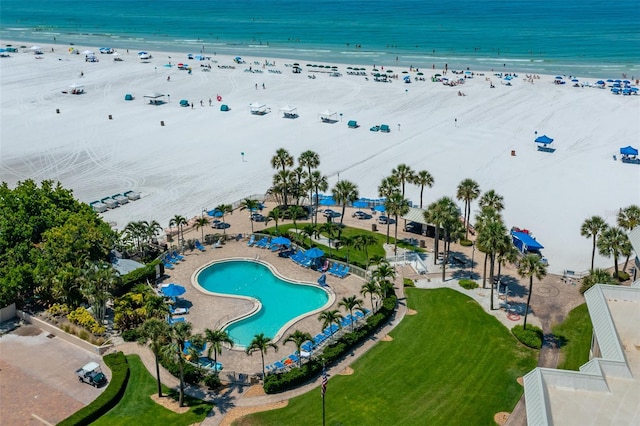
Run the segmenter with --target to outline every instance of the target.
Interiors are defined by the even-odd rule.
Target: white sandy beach
[[[128,190],[140,191],[142,199],[104,214],[105,219],[122,228],[131,220],[158,220],[164,227],[175,214],[194,216],[221,203],[229,203],[252,194],[262,194],[269,188],[273,171],[268,162],[277,148],[284,147],[296,157],[308,148],[320,154],[322,170],[334,185],[338,177],[356,182],[363,197],[377,198],[378,183],[402,162],[417,170],[428,169],[435,179],[435,187],[425,190],[425,205],[444,195],[454,196],[459,181],[473,177],[484,191],[494,189],[505,197],[507,225],[530,229],[542,244],[552,272],[587,270],[592,242],[580,236],[581,221],[592,215],[602,215],[613,225],[618,208],[640,202],[640,166],[619,162],[618,148],[629,145],[640,147],[640,96],[614,96],[607,90],[553,84],[554,76],[543,76],[530,84],[520,74],[508,87],[488,71],[455,88],[428,81],[434,71],[421,68],[427,81],[404,84],[401,79],[385,84],[346,74],[346,66],[365,66],[370,73],[373,64],[338,65],[342,78],[318,72],[313,80],[303,62],[301,75],[284,66],[297,61],[277,59],[260,74],[243,71],[255,62],[274,58],[246,57],[244,66],[233,64],[232,57],[214,56],[215,62],[187,60],[186,54],[152,52],[150,63],[141,63],[134,51],[119,50],[124,61],[114,63],[112,55],[99,55],[97,46],[76,46],[81,52],[87,48],[96,52],[99,63],[86,63],[84,55],[70,55],[66,46],[42,44],[43,58],[37,60],[29,50],[0,59],[1,130],[0,135],[0,178],[11,186],[26,178],[58,180],[85,203]],[[536,151],[535,132],[553,137],[554,154]],[[151,107],[143,97],[153,91],[170,95],[170,103]],[[321,123],[318,114],[329,108],[342,116],[336,124]],[[250,115],[248,104],[258,101],[272,109],[266,116]],[[284,119],[278,109],[286,103],[297,107],[299,119]],[[74,83],[85,85],[85,95],[62,94]],[[419,188],[409,184],[406,192],[415,205],[419,203]],[[194,73],[163,66],[168,63],[188,62]],[[389,134],[369,131],[369,127],[384,123],[392,127]],[[378,64],[402,77],[403,68]],[[356,119],[362,127],[350,130],[345,122]],[[611,259],[597,258],[598,266],[611,267]],[[195,104],[194,109],[180,107],[180,98]],[[211,63],[211,72],[202,72],[200,64]],[[220,112],[220,103],[228,104],[232,111]],[[126,92],[135,95],[134,101],[124,101]],[[234,69],[219,69],[217,65],[236,65]],[[488,76],[497,87],[489,88]]]

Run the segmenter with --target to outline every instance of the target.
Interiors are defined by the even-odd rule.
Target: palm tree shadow
[[[512,276],[508,275],[503,275],[500,277],[501,287],[507,285],[509,289],[509,296],[522,297],[526,296],[528,291],[527,287],[523,286],[518,279]]]

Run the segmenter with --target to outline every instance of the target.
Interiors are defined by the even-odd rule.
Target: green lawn
[[[405,317],[401,323],[391,334],[393,341],[379,343],[353,365],[355,372],[352,376],[335,376],[330,379],[327,389],[326,409],[328,425],[477,425],[492,425],[495,413],[512,410],[524,390],[515,380],[535,367],[538,353],[519,344],[508,330],[470,298],[450,289],[425,290],[421,289],[407,289],[408,306],[417,311],[417,315]],[[322,408],[319,388],[289,401],[288,407],[280,410],[254,414],[234,424],[240,425],[285,425],[320,424]]]
[[[579,370],[579,367],[589,361],[589,354],[591,343],[593,328],[586,304],[582,304],[571,311],[563,323],[558,325],[553,328],[553,333],[560,342],[561,352],[561,359],[558,368],[569,370]]]
[[[129,425],[133,424],[137,426],[174,425],[189,425],[202,422],[206,415],[211,410],[211,405],[200,400],[185,397],[185,401],[191,408],[185,414],[179,414],[169,410],[157,404],[150,397],[153,393],[157,394],[157,381],[145,368],[138,355],[128,355],[127,359],[130,370],[130,376],[125,394],[116,407],[92,424],[109,426],[116,425]],[[162,395],[166,395],[169,390],[165,387]]]

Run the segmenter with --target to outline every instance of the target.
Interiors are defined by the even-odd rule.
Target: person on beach
[[[266,89],[265,85],[263,82],[262,87],[264,89]]]
[[[209,106],[212,106],[212,101],[210,97],[209,100]]]
[[[171,81],[170,80],[170,76],[167,76],[167,82]]]
[[[258,86],[256,82],[255,87],[255,89],[258,90]]]

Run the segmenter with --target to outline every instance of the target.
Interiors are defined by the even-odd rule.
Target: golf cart
[[[102,385],[107,382],[106,376],[103,374],[99,365],[97,362],[89,362],[75,372],[79,379],[79,381],[90,384],[95,387],[98,387]]]

